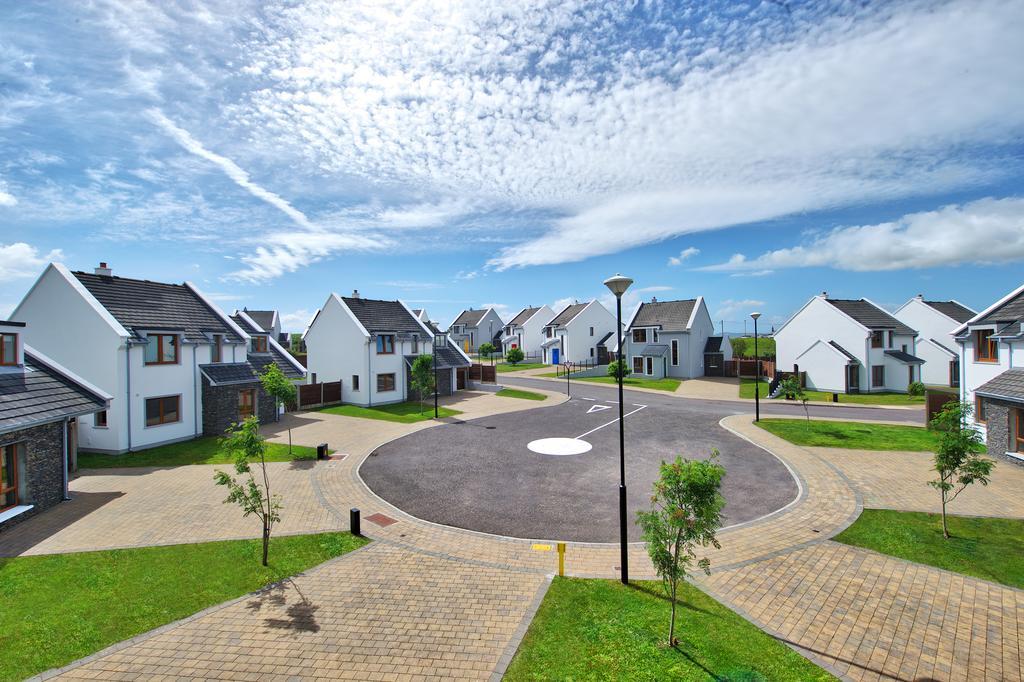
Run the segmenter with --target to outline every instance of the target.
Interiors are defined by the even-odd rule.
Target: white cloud
[[[227,279],[257,283],[278,277],[341,252],[357,252],[378,251],[394,245],[392,241],[378,237],[320,231],[296,231],[275,233],[263,236],[253,244],[253,253],[238,257],[246,266],[229,274]]]
[[[908,214],[893,222],[837,228],[819,235],[802,245],[770,251],[754,258],[736,253],[725,263],[699,268],[706,271],[740,272],[753,274],[776,269],[800,267],[827,267],[852,271],[877,271],[924,268],[968,264],[1006,263],[1024,260],[1024,198],[987,198],[960,205],[945,206],[939,210]]]
[[[42,255],[37,248],[24,242],[17,242],[9,244],[0,244],[0,282],[5,282],[37,276],[41,273],[42,269],[51,262],[60,261],[65,257],[60,249],[55,249]]]
[[[512,311],[507,304],[499,303],[485,303],[480,307],[485,308],[493,308],[501,319],[506,322],[510,321],[513,314],[519,310]]]
[[[299,332],[304,331],[311,319],[315,311],[303,308],[289,312],[281,313],[280,315],[282,331],[291,332]]]
[[[18,203],[16,198],[8,192],[0,185],[0,206],[10,207],[15,205]]]
[[[439,288],[441,285],[435,282],[425,282],[409,280],[389,280],[374,283],[379,286],[402,289],[432,289]]]
[[[731,319],[735,314],[754,312],[755,309],[765,305],[765,301],[752,299],[735,300],[731,299],[726,299],[721,302],[720,306],[715,312],[712,319],[716,321],[723,320],[729,322],[735,322],[736,320]]]
[[[459,271],[455,276],[456,280],[464,281],[476,279],[480,273],[474,270],[475,271]]]
[[[699,254],[700,250],[694,247],[688,247],[681,251],[678,256],[669,257],[668,262],[668,266],[679,266],[684,261]]]
[[[730,277],[736,278],[743,277],[762,277],[769,276],[774,274],[774,270],[768,269],[763,270],[758,270],[750,272],[737,272],[730,275]]]
[[[228,303],[240,301],[250,298],[250,296],[220,292],[204,292],[204,296],[213,301],[219,303]]]

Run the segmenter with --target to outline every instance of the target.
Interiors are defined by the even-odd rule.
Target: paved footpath
[[[500,678],[557,566],[557,554],[535,549],[533,543],[433,525],[413,518],[374,496],[359,479],[357,465],[388,437],[376,431],[355,438],[347,427],[346,458],[316,465],[307,472],[310,487],[337,528],[346,528],[349,507],[362,509],[364,532],[377,540],[368,547],[325,564],[279,586],[213,609],[117,646],[61,671],[67,676],[95,679],[135,679],[155,676],[242,679],[277,677],[376,679]],[[793,470],[803,489],[795,503],[766,518],[720,532],[722,549],[712,552],[714,572],[698,584],[727,605],[845,679],[966,679],[1021,680],[1023,675],[1021,641],[1024,634],[1024,591],[887,557],[828,540],[857,518],[872,481],[852,481],[830,456],[785,442],[753,426],[749,415],[724,417],[722,425],[772,451]],[[567,554],[567,571],[574,575],[617,578],[618,548],[611,545],[571,543]],[[642,544],[630,547],[631,578],[654,578]],[[992,489],[1009,496],[1003,486],[1018,483],[1010,478],[993,482]],[[909,490],[921,480],[903,480]]]

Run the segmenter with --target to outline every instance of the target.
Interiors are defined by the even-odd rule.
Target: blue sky
[[[486,2],[469,3],[204,3],[4,3],[0,12],[0,314],[8,314],[50,259],[81,270],[107,260],[119,275],[196,283],[225,307],[278,308],[297,331],[331,291],[405,300],[446,324],[464,307],[494,304],[506,315],[528,305],[606,296],[600,281],[618,271],[637,280],[626,301],[706,296],[713,317],[735,332],[754,308],[777,324],[817,291],[895,305],[918,293],[983,307],[1022,282],[1024,255],[1024,4],[1017,2],[678,2],[674,3]]]

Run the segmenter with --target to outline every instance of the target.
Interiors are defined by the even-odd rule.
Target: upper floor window
[[[884,348],[884,331],[877,330],[871,332],[871,348]]]
[[[395,339],[394,335],[381,335],[377,337],[377,354],[394,354],[394,341]]]
[[[647,329],[634,329],[632,332],[632,341],[635,343],[647,343]]]
[[[13,333],[0,334],[0,365],[8,366],[17,364],[17,345],[18,335]]]
[[[215,334],[213,337],[213,341],[211,355],[211,361],[214,363],[218,363],[222,362],[223,348],[223,335],[219,334]]]
[[[156,334],[148,336],[148,343],[145,348],[145,365],[166,364],[174,364],[178,363],[179,355],[179,343],[177,335],[169,334]]]
[[[994,330],[978,330],[974,332],[974,345],[975,361],[982,362],[998,362],[998,341],[992,338]]]
[[[434,336],[434,343],[435,347],[442,347],[446,346],[447,342],[447,336],[443,334],[438,334]]]
[[[413,334],[411,341],[412,350],[412,354],[419,354],[419,338],[418,334]]]
[[[553,334],[553,328],[551,327],[546,327],[545,330],[545,336],[548,338],[552,338]]]
[[[589,328],[589,334],[592,338],[595,334],[595,331],[593,326],[592,326],[590,327]]]
[[[251,352],[256,353],[264,353],[268,352],[268,338],[265,336],[253,336],[251,339]]]

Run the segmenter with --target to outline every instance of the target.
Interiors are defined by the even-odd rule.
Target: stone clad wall
[[[1021,405],[1006,401],[989,398],[985,398],[986,408],[986,444],[989,455],[998,460],[1011,462],[1018,465],[1024,465],[1024,461],[1005,454],[1009,449],[1012,409],[1021,407]]]
[[[59,503],[63,497],[63,421],[56,421],[31,428],[0,434],[0,446],[18,442],[24,449],[24,457],[19,457],[18,472],[19,504],[34,504],[34,510],[18,515],[0,525],[1,530]]]
[[[256,412],[261,424],[275,421],[275,407],[273,399],[263,392],[258,381],[242,384],[235,384],[219,386],[212,386],[207,378],[203,376],[202,399],[203,421],[203,434],[209,436],[222,436],[227,429],[239,419],[239,404],[238,395],[241,390],[257,389],[257,403]]]

